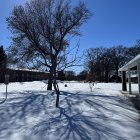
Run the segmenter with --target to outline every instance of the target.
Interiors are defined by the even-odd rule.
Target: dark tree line
[[[93,48],[88,49],[85,54],[85,68],[88,72],[88,74],[93,76],[92,80],[95,81],[105,82],[109,82],[111,76],[114,75],[117,77],[118,75],[118,69],[133,58],[140,53],[140,42],[138,41],[136,45],[133,47],[126,47],[121,45],[112,47],[110,48],[99,47]]]
[[[77,76],[74,71],[71,70],[67,71],[69,70],[65,71],[59,71],[57,77],[58,80],[62,81],[66,80],[67,81],[77,80]]]

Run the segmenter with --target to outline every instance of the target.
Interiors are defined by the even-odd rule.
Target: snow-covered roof
[[[40,71],[35,69],[29,69],[21,68],[23,69],[19,68],[7,68],[13,70],[26,71],[38,72],[42,72],[44,71]],[[43,73],[47,73],[49,72],[45,72]]]
[[[138,77],[138,74],[131,74],[131,77],[134,78]]]
[[[138,55],[130,61],[125,65],[118,70],[121,71],[126,71],[130,68],[132,68],[136,66],[137,66],[138,63],[140,63],[140,54]]]

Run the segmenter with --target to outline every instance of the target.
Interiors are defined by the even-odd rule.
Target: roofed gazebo
[[[138,83],[139,98],[140,100],[140,54],[138,55],[130,61],[125,65],[118,70],[121,72],[122,78],[122,91],[127,91],[126,80],[126,71],[128,74],[128,78],[129,90],[129,94],[133,93],[132,92],[131,87],[131,72],[132,70],[136,70],[137,71]]]

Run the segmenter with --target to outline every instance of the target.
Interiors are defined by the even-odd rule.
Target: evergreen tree
[[[0,46],[0,67],[1,69],[6,68],[6,64],[7,56],[3,48],[3,46]]]
[[[3,82],[4,80],[4,76],[6,72],[6,68],[7,56],[5,53],[4,48],[3,50],[3,46],[0,46],[0,82]]]

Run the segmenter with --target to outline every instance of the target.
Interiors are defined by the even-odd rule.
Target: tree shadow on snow
[[[118,97],[112,96],[96,95],[92,94],[76,93],[61,92],[60,99],[60,107],[55,109],[55,94],[50,93],[45,95],[39,92],[31,92],[27,91],[27,93],[19,94],[19,96],[12,97],[8,99],[6,103],[0,105],[0,139],[7,139],[14,133],[23,128],[25,132],[23,133],[26,135],[34,136],[38,137],[42,140],[74,140],[108,140],[109,137],[112,140],[122,140],[129,139],[126,137],[122,137],[116,125],[116,124],[120,126],[125,128],[132,127],[136,127],[136,130],[140,128],[138,125],[130,126],[128,122],[115,118],[114,119],[114,115],[121,118],[122,117],[126,118],[131,121],[136,121],[128,114],[134,109],[128,106],[130,106],[129,102],[125,101]],[[124,113],[120,113],[120,110],[124,110]],[[118,108],[118,110],[115,110],[114,107]],[[133,140],[133,134],[131,138]],[[115,124],[110,124],[113,122]]]
[[[99,140],[101,139],[108,140],[109,137],[112,140],[114,139],[119,140],[124,140],[129,138],[122,137],[120,136],[118,132],[119,132],[116,126],[110,125],[112,121],[117,124],[126,127],[127,122],[123,120],[122,122],[121,120],[111,117],[115,114],[119,117],[124,117],[128,118],[132,121],[137,121],[132,119],[126,112],[129,111],[133,110],[133,108],[131,108],[127,105],[131,105],[127,101],[123,103],[123,106],[120,105],[120,101],[122,103],[123,100],[121,98],[113,96],[109,96],[85,94],[81,94],[79,93],[75,94],[66,92],[62,92],[61,96],[65,96],[66,97],[62,99],[60,103],[62,107],[60,107],[57,110],[58,115],[54,117],[53,117],[47,121],[46,120],[39,123],[34,127],[34,133],[37,134],[37,132],[40,136],[44,136],[47,132],[48,136],[51,133],[55,136],[54,139],[63,140],[68,139],[77,140],[92,140],[94,139]],[[123,113],[124,114],[120,114],[119,111],[114,110],[111,106],[116,106],[125,110],[127,111]],[[104,104],[106,103],[107,105]],[[134,126],[129,126],[132,127]]]

